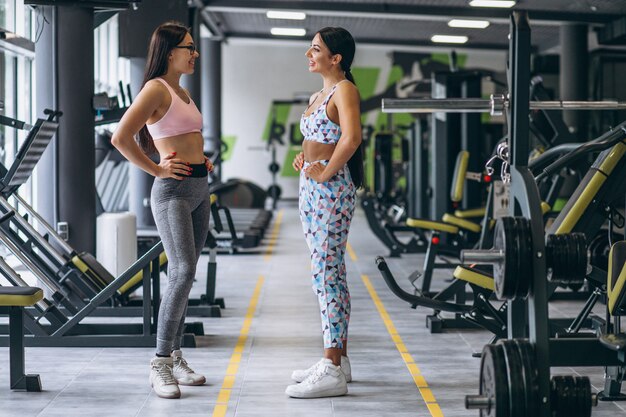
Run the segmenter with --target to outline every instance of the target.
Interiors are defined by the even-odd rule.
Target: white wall
[[[271,183],[271,175],[268,169],[271,159],[270,153],[264,150],[254,150],[250,148],[266,147],[262,136],[271,107],[271,101],[275,99],[291,99],[300,93],[310,94],[322,88],[320,75],[308,73],[305,55],[310,41],[296,42],[244,40],[230,40],[223,47],[223,110],[222,131],[224,136],[237,136],[231,157],[223,166],[223,180],[235,177],[250,180],[266,189]],[[447,53],[448,51],[386,46],[361,46],[357,45],[357,51],[353,68],[364,67],[380,68],[380,72],[376,85],[376,92],[384,92],[391,69],[390,51]],[[458,55],[467,54],[466,68],[483,68],[496,71],[505,71],[505,52],[457,50]],[[279,184],[283,190],[283,197],[297,197],[297,178],[279,177]],[[305,106],[293,106],[287,123],[297,123]],[[279,146],[277,161],[282,167],[287,151],[287,146]],[[373,123],[377,116],[376,111],[368,115],[367,123]],[[427,78],[431,74],[422,74]],[[287,132],[284,139],[288,141]]]

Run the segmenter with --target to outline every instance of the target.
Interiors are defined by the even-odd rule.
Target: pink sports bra
[[[170,93],[171,97],[171,103],[165,115],[155,123],[146,125],[153,140],[157,140],[194,132],[201,132],[202,126],[202,116],[192,99],[189,97],[189,103],[185,103],[165,80],[161,78],[154,78],[166,86]]]

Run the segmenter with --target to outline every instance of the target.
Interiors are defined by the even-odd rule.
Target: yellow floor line
[[[352,261],[356,262],[357,261],[357,257],[353,249],[349,243],[347,243],[347,251],[349,255],[352,260]]]
[[[225,377],[214,408],[212,417],[224,417],[227,411],[230,398],[244,349],[258,302],[259,295],[264,281],[264,277],[260,276],[250,302],[240,333],[238,340],[232,354],[227,368]],[[283,210],[280,210],[277,216],[267,248],[264,257],[265,262],[270,260],[279,234],[279,230],[283,215]]]
[[[264,261],[268,262],[271,258],[275,244],[278,238],[280,225],[282,220],[283,214],[283,210],[281,209],[278,214],[275,222],[266,252],[264,257]]]
[[[443,413],[419,368],[413,359],[412,355],[408,351],[396,329],[391,319],[377,293],[372,285],[370,280],[366,275],[362,275],[361,277],[390,335],[407,367],[432,417],[443,417]]]
[[[242,357],[242,353],[246,343],[252,320],[254,316],[262,286],[264,282],[264,278],[262,275],[258,280],[250,302],[238,340],[230,359],[220,392],[219,392],[212,416],[215,417],[225,417],[228,408],[228,405],[232,390]]]

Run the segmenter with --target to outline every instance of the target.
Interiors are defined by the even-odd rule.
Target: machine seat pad
[[[447,213],[443,215],[442,220],[444,223],[448,223],[459,227],[466,230],[476,233],[480,233],[481,229],[480,225],[471,221],[462,219]]]
[[[617,351],[622,351],[626,350],[626,333],[622,333],[618,334],[606,334],[601,336],[600,341],[604,346],[612,350]]]
[[[20,307],[31,306],[43,299],[43,293],[42,289],[35,287],[0,287],[0,306]]]
[[[457,279],[471,283],[483,288],[493,291],[495,290],[495,286],[493,276],[489,274],[484,271],[471,267],[462,265],[456,267],[452,275]]]
[[[458,227],[447,223],[435,221],[420,219],[408,218],[405,224],[414,228],[418,228],[427,230],[431,230],[440,232],[444,232],[453,234],[457,234],[459,231]]]
[[[464,210],[455,210],[454,215],[456,217],[465,219],[468,218],[484,217],[486,210],[485,206],[481,208],[477,208]]]

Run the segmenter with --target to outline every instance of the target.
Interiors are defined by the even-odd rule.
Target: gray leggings
[[[168,260],[168,286],[161,299],[158,321],[156,355],[169,356],[172,351],[180,348],[189,295],[195,276],[197,263],[206,240],[209,229],[210,205],[209,185],[206,177],[187,177],[183,180],[156,178],[151,191],[151,203],[152,211]]]

